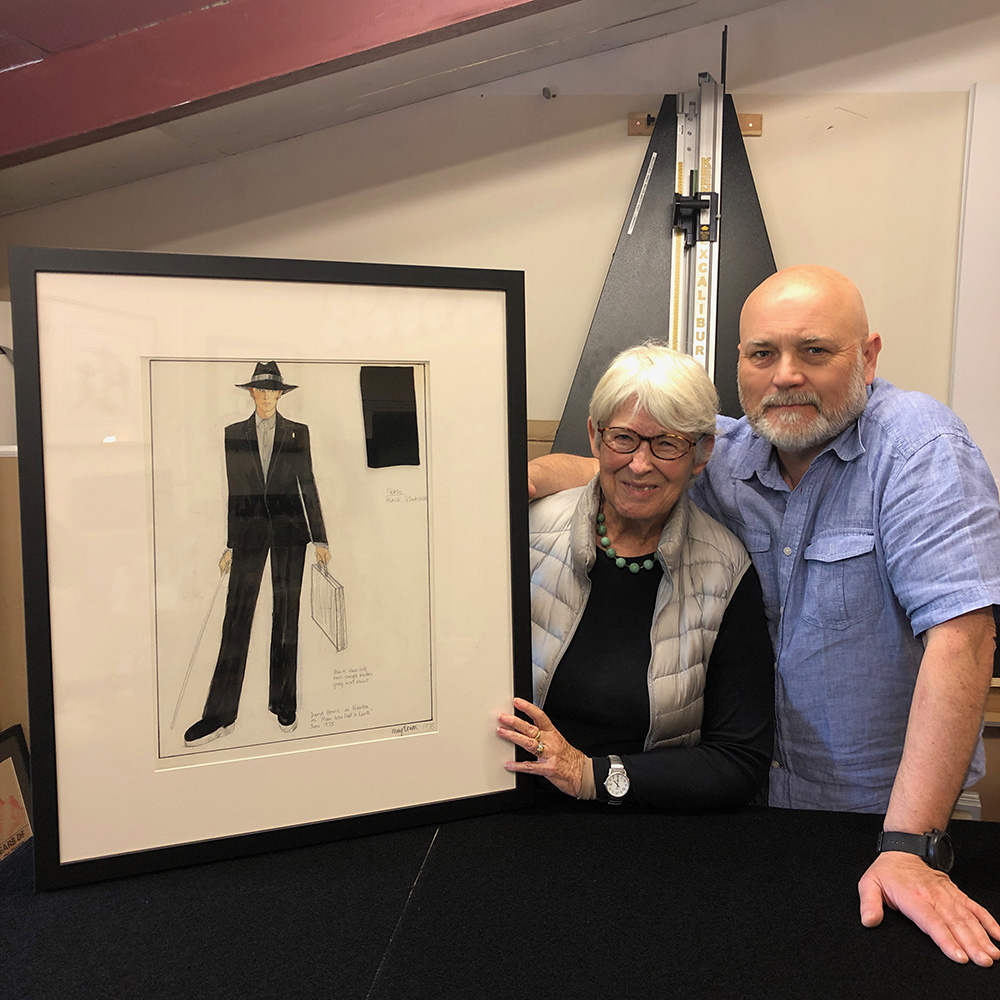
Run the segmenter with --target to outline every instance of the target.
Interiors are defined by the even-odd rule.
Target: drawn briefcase
[[[322,566],[317,563],[312,566],[311,593],[311,612],[313,618],[338,651],[343,650],[347,645],[346,613],[344,587]]]

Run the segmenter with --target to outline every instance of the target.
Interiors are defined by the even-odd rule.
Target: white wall
[[[974,438],[983,450],[996,478],[1000,473],[1000,422],[997,418],[997,390],[1000,383],[1000,339],[997,335],[997,324],[1000,313],[1000,284],[997,280],[997,267],[1000,260],[1000,193],[997,182],[1000,171],[1000,83],[975,87],[970,119],[964,211],[960,250],[959,288],[957,292],[955,355],[953,369],[952,406],[967,424]]]
[[[693,88],[699,69],[718,73],[720,24],[558,66],[473,92],[438,99],[230,158],[0,219],[0,242],[518,268],[526,272],[529,418],[558,419],[644,152],[644,140],[626,136],[626,112],[657,109],[662,93]],[[848,272],[863,287],[872,321],[886,340],[879,371],[896,382],[948,399],[955,283],[968,87],[978,81],[1000,78],[1000,19],[994,0],[968,0],[943,6],[933,0],[909,0],[891,5],[849,0],[791,0],[729,20],[729,85],[740,109],[764,113],[764,136],[746,141],[778,265],[821,262]],[[558,96],[545,101],[542,85]]]
[[[738,108],[763,113],[765,135],[746,143],[778,267],[800,262],[825,264],[849,274],[862,288],[872,328],[882,333],[884,348],[879,360],[879,374],[904,387],[923,391],[949,402],[953,309],[963,170],[967,97],[963,91],[928,94],[859,94],[739,95]]]

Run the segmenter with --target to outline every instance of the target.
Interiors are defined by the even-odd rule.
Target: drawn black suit
[[[184,734],[187,746],[198,745],[230,732],[237,716],[249,646],[252,623],[265,565],[269,556],[273,598],[270,650],[269,708],[285,732],[296,727],[296,682],[299,609],[307,543],[315,543],[317,560],[325,565],[330,556],[312,466],[308,426],[285,418],[276,410],[278,396],[295,388],[284,383],[274,361],[258,364],[251,382],[244,385],[254,397],[255,411],[248,419],[226,426],[224,439],[228,489],[228,549],[219,566],[224,573],[228,563],[230,576],[220,650],[201,719]],[[266,469],[262,457],[262,422],[272,418],[273,441]]]

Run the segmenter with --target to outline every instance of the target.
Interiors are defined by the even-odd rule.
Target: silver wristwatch
[[[629,790],[630,784],[629,778],[620,758],[616,755],[609,755],[610,767],[608,775],[605,781],[605,787],[609,796],[609,804],[618,805]]]

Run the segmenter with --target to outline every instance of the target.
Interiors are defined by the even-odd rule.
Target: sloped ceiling
[[[0,15],[0,214],[6,214],[224,156],[424,100],[767,6],[775,0],[292,0],[221,0],[208,4],[182,0],[5,0]]]

